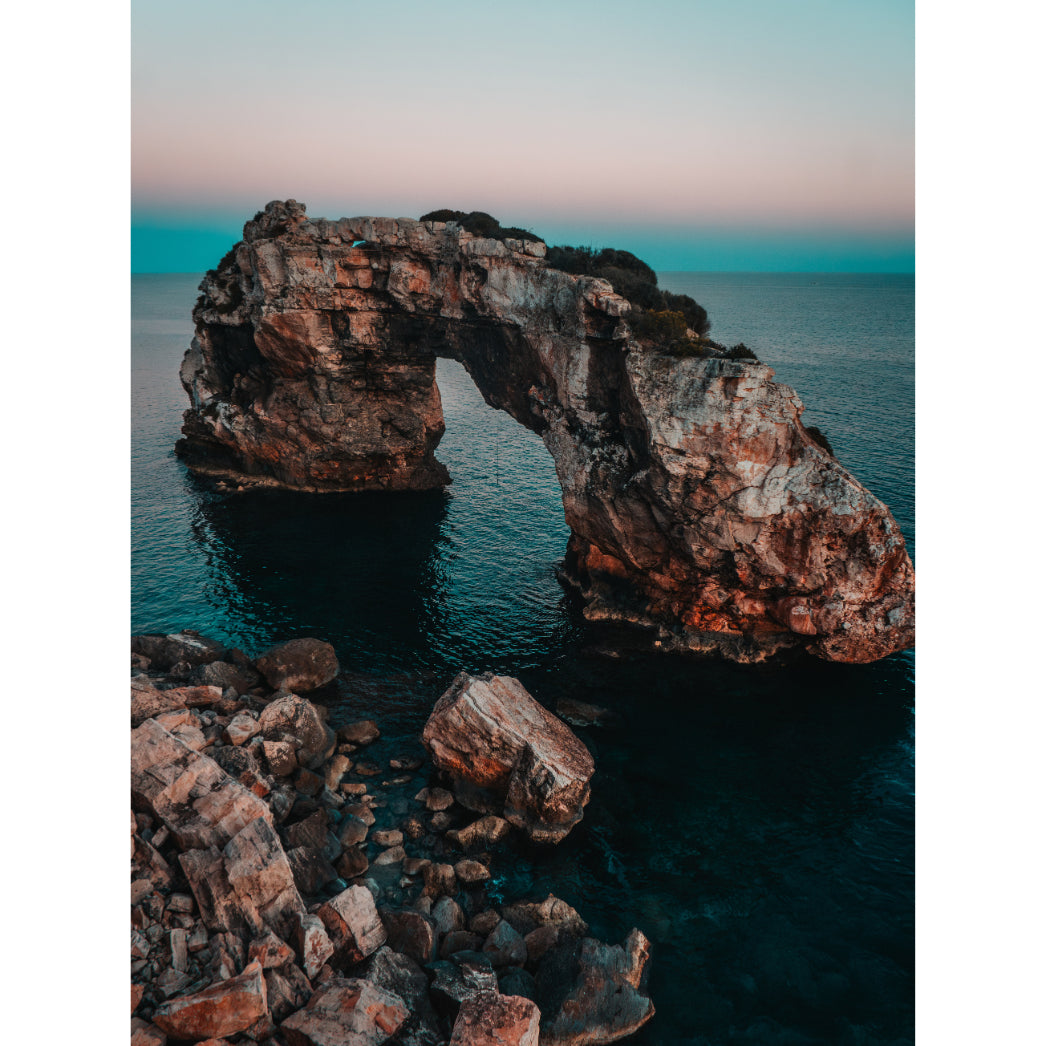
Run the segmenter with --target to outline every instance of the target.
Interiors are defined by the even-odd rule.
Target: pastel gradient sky
[[[132,266],[135,271],[203,271],[238,239],[244,221],[271,199],[295,197],[316,217],[373,214],[415,217],[438,206],[489,211],[506,224],[530,228],[551,242],[629,248],[660,270],[914,271],[914,3],[908,0],[537,0],[528,3],[398,0],[208,0],[134,0],[132,8]]]

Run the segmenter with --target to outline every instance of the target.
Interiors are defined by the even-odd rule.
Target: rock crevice
[[[755,661],[792,646],[832,660],[864,662],[910,647],[914,641],[914,574],[899,528],[890,513],[801,425],[802,403],[792,389],[774,382],[771,368],[750,360],[675,356],[636,334],[628,323],[632,305],[601,278],[571,275],[547,266],[543,242],[476,237],[456,223],[384,218],[310,219],[296,201],[274,202],[244,226],[244,238],[204,279],[194,313],[196,333],[180,372],[191,402],[177,450],[194,470],[245,482],[311,491],[420,490],[444,486],[450,478],[434,454],[445,427],[434,368],[437,356],[461,361],[487,402],[541,435],[555,462],[571,537],[565,566],[591,620],[642,626],[657,649],[717,652],[739,661]]]

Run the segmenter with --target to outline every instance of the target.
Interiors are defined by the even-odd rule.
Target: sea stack
[[[753,359],[679,355],[630,324],[631,304],[604,279],[571,275],[548,266],[540,240],[475,236],[458,223],[385,218],[309,219],[301,203],[273,202],[244,226],[244,237],[204,279],[194,313],[196,333],[180,374],[191,401],[177,452],[197,472],[248,483],[310,492],[438,489],[450,479],[434,453],[445,426],[434,371],[437,356],[463,363],[486,400],[541,436],[555,461],[570,538],[564,573],[584,600],[587,619],[637,625],[655,649],[719,653],[736,661],[759,661],[791,647],[831,660],[867,663],[914,644],[914,571],[896,520],[801,423],[803,406],[793,389],[773,382],[773,370]]]

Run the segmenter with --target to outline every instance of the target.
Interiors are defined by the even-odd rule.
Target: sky
[[[431,209],[483,210],[556,243],[623,247],[663,270],[914,271],[914,4],[909,0],[537,0],[527,3],[318,0],[135,1],[132,5],[132,267],[134,271],[204,271],[240,238],[243,223],[271,199],[297,198],[318,218],[368,214],[417,217]]]

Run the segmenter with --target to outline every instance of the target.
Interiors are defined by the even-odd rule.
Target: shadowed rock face
[[[455,224],[384,218],[308,219],[302,204],[274,202],[244,227],[244,238],[204,280],[194,314],[196,334],[180,372],[191,401],[178,450],[194,470],[235,480],[311,491],[431,489],[450,480],[433,453],[445,428],[434,374],[437,355],[462,361],[486,401],[541,435],[556,464],[570,538],[565,573],[584,599],[587,618],[643,626],[659,649],[717,652],[738,661],[758,661],[782,649],[799,646],[830,660],[867,662],[914,643],[914,572],[898,527],[888,510],[805,431],[795,391],[772,381],[773,370],[753,361],[673,357],[636,337],[627,323],[631,305],[604,281],[547,268],[542,243],[478,238]]]

